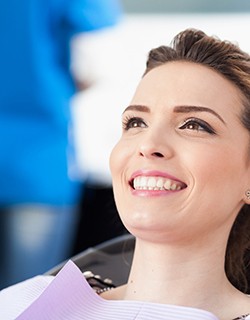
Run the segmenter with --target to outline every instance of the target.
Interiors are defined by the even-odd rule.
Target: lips
[[[130,183],[131,187],[135,190],[143,190],[168,191],[178,191],[183,189],[186,188],[186,184],[180,181],[163,176],[145,175],[138,175],[131,179]]]

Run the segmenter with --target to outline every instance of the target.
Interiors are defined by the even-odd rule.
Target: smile
[[[186,187],[187,186],[183,183],[166,178],[162,177],[155,177],[149,176],[151,177],[145,176],[137,176],[132,182],[132,187],[136,190],[154,190],[159,191],[163,190],[172,191],[177,191],[182,189]]]

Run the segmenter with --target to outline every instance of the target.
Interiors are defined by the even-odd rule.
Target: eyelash
[[[216,134],[215,130],[206,122],[200,119],[196,118],[192,118],[185,120],[185,121],[179,128],[179,129],[184,130],[184,129],[198,131],[203,131],[213,135]],[[128,131],[129,129],[146,127],[147,126],[145,122],[142,118],[138,117],[132,117],[128,116],[122,121],[123,130]],[[189,125],[197,126],[201,128],[188,128]],[[138,124],[143,124],[143,127],[142,125]],[[136,123],[136,126],[132,126],[135,125]]]
[[[123,121],[122,123],[123,129],[123,130],[128,131],[129,129],[136,128],[141,128],[142,126],[138,125],[140,122],[142,125],[143,123],[143,127],[147,127],[146,126],[145,122],[142,118],[138,117],[131,117],[127,116]],[[138,124],[135,126],[132,125],[136,124]]]
[[[204,131],[210,134],[216,134],[215,130],[206,122],[200,119],[194,118],[189,119],[185,120],[184,124],[180,125],[182,126],[178,128],[182,130],[184,130],[185,129],[199,131]],[[200,128],[197,129],[193,128],[188,128],[189,125],[197,126],[197,124]]]

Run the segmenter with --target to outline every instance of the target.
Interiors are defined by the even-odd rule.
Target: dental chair
[[[70,259],[77,265],[82,272],[89,271],[96,275],[99,275],[103,279],[107,278],[112,279],[113,283],[117,286],[121,285],[127,282],[128,277],[133,256],[134,249],[135,243],[135,239],[131,234],[126,234],[104,242],[94,247],[89,248],[78,254],[74,256]],[[56,266],[45,273],[47,275],[55,275],[58,273],[68,260]]]

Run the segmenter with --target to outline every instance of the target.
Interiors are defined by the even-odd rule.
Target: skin
[[[231,227],[242,205],[247,201],[245,192],[249,187],[250,174],[249,147],[249,134],[240,121],[242,106],[241,95],[237,87],[216,72],[204,66],[188,62],[169,62],[150,71],[140,82],[131,103],[123,112],[123,132],[121,138],[113,150],[110,159],[110,166],[113,179],[114,193],[117,207],[122,220],[127,228],[137,239],[134,259],[128,285],[107,294],[107,298],[118,299],[131,299],[188,306],[204,309],[214,313],[221,319],[229,319],[250,312],[250,299],[231,286],[226,277],[224,270],[224,259],[226,244]],[[178,186],[180,190],[134,190],[133,179],[138,176],[161,177]],[[228,301],[235,301],[230,307]]]

